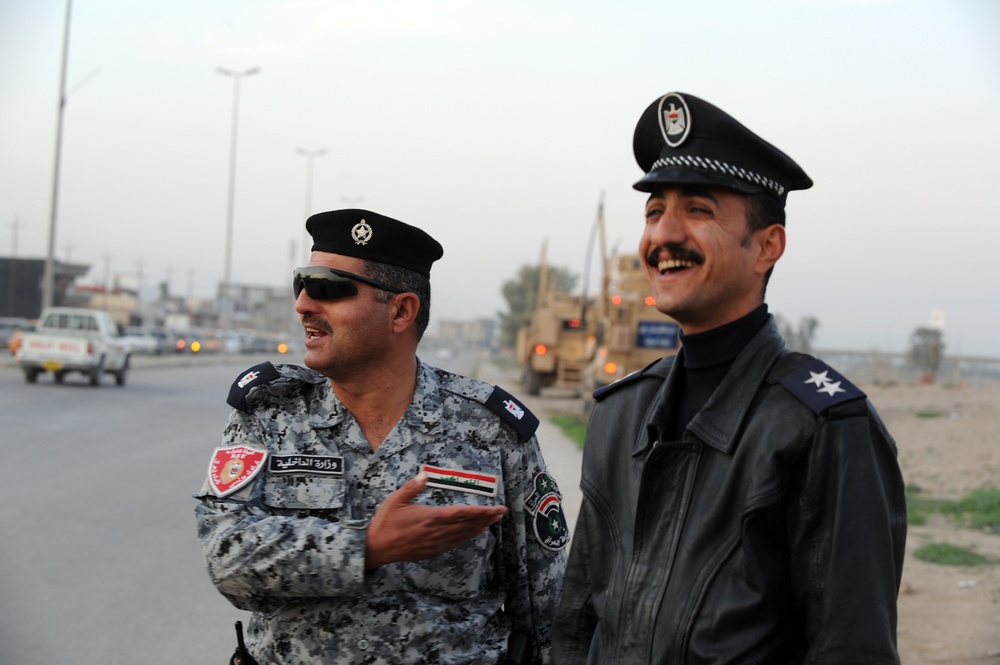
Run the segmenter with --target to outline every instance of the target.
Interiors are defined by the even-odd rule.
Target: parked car
[[[145,355],[157,355],[162,352],[160,341],[152,331],[142,327],[136,326],[130,326],[125,328],[122,340],[129,348],[131,353]]]

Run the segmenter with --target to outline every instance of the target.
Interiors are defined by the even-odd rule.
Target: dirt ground
[[[984,556],[1000,560],[1000,535],[956,527],[936,515],[927,525],[909,527],[901,592],[898,604],[898,644],[902,665],[948,664],[961,665],[1000,664],[1000,564],[978,567],[957,567],[929,564],[916,559],[912,552],[928,542],[947,543],[970,548]],[[1000,382],[970,382],[951,385],[862,385],[898,444],[900,465],[907,485],[919,485],[924,496],[955,500],[980,487],[1000,486]],[[925,417],[932,412],[943,414],[937,417]]]

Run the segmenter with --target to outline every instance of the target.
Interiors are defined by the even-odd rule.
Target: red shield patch
[[[268,453],[264,450],[255,449],[244,446],[235,446],[226,448],[216,448],[210,462],[208,474],[209,483],[214,493],[220,498],[230,495],[246,485],[252,480],[262,468]]]

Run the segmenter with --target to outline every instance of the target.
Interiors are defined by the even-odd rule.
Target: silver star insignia
[[[822,387],[830,381],[827,376],[828,372],[816,373],[810,371],[811,378],[806,380],[804,383],[809,384],[813,384],[818,387]]]
[[[819,388],[818,392],[822,393],[826,393],[831,396],[835,395],[836,393],[843,392],[847,390],[840,388],[841,381],[837,382],[826,382],[823,387]]]

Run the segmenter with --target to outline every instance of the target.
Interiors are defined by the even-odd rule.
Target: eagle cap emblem
[[[659,103],[658,116],[661,132],[665,142],[672,148],[677,148],[685,141],[690,132],[692,122],[689,109],[683,97],[677,93],[669,93],[662,97]]]
[[[351,235],[356,244],[361,245],[366,245],[371,240],[373,233],[372,227],[363,219],[352,228]]]

